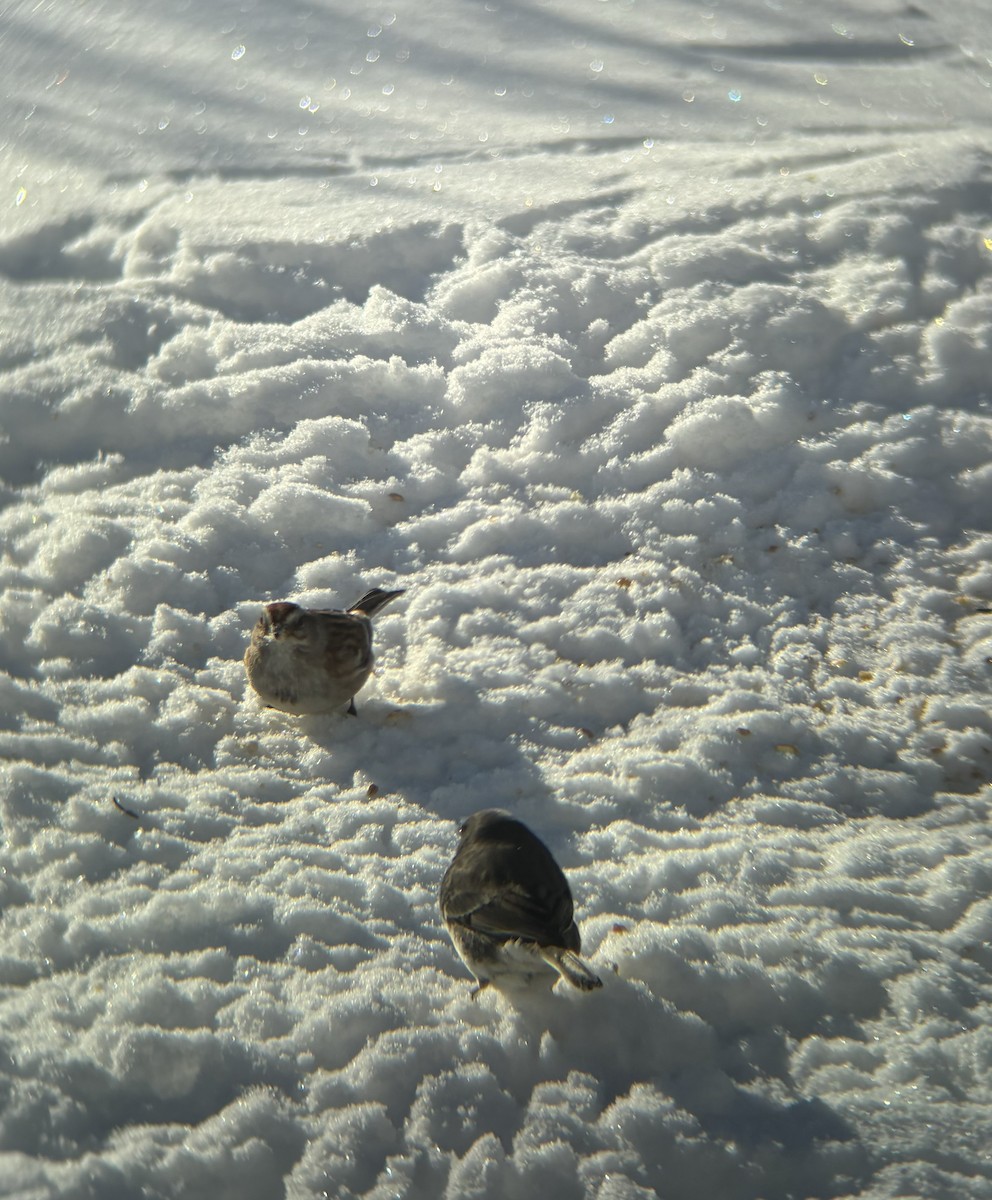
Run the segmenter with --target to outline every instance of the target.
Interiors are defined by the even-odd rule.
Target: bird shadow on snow
[[[346,789],[365,778],[383,793],[395,794],[443,818],[461,820],[479,808],[504,807],[523,819],[539,820],[545,828],[552,809],[551,792],[519,739],[519,716],[506,706],[487,701],[469,687],[457,699],[431,704],[405,703],[402,709],[386,709],[374,702],[360,707],[358,718],[306,718],[299,729],[320,753],[314,765],[314,778]]]
[[[717,1030],[693,1012],[679,1010],[644,983],[606,971],[603,991],[578,997],[562,986],[554,992],[504,992],[497,1001],[480,995],[475,1025],[485,1010],[497,1006],[517,1043],[528,1045],[536,1077],[517,1078],[521,1109],[538,1100],[541,1088],[554,1080],[594,1079],[595,1105],[584,1118],[595,1129],[620,1129],[629,1145],[638,1150],[648,1183],[673,1197],[708,1195],[780,1197],[795,1194],[826,1196],[841,1194],[871,1173],[868,1158],[855,1129],[822,1099],[800,1095],[789,1075],[783,1033],[770,1025],[748,1046],[748,1039]],[[504,1130],[508,1143],[519,1139],[521,1130]]]

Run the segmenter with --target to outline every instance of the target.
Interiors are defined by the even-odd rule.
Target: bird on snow
[[[375,587],[347,610],[305,608],[287,600],[264,605],[243,658],[248,681],[267,706],[297,715],[325,713],[347,706],[347,712],[355,715],[354,697],[369,677],[373,666],[371,617],[394,598],[402,594],[404,589],[388,591]]]
[[[573,914],[573,901],[567,880],[548,848],[528,827],[502,810],[481,810],[460,825],[460,844],[442,880],[439,895],[440,912],[457,951],[477,982],[472,997],[492,983],[546,981],[552,987],[558,976],[585,992],[601,987],[602,982],[579,956],[580,936]]]

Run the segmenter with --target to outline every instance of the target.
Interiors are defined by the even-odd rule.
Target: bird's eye
[[[467,829],[467,821],[459,823],[458,830],[459,835],[464,835]]]

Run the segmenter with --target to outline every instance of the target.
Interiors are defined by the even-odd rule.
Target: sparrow
[[[477,811],[460,826],[460,844],[442,880],[439,893],[440,912],[457,952],[477,981],[473,998],[491,983],[498,986],[514,977],[525,982],[544,981],[551,987],[557,980],[554,973],[585,992],[601,987],[602,982],[579,957],[580,934],[573,916],[573,901],[567,880],[546,845],[525,825],[500,809]]]
[[[346,706],[349,714],[356,715],[354,697],[369,677],[373,665],[371,616],[406,589],[387,591],[375,587],[347,610],[308,609],[287,600],[264,605],[243,659],[249,683],[267,706],[298,715],[326,713]]]

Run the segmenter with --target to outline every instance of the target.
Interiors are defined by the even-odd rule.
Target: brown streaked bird
[[[541,981],[552,987],[559,976],[583,992],[602,987],[602,982],[579,956],[581,940],[573,914],[573,901],[567,880],[548,848],[527,826],[500,809],[479,810],[460,826],[461,842],[439,888],[440,911],[456,950],[477,981],[473,997],[490,984]]]
[[[373,666],[371,617],[406,589],[387,591],[375,587],[347,610],[305,608],[287,600],[264,605],[243,659],[249,682],[267,706],[297,715],[326,713],[347,706],[347,712],[355,715],[354,697],[368,679]]]

